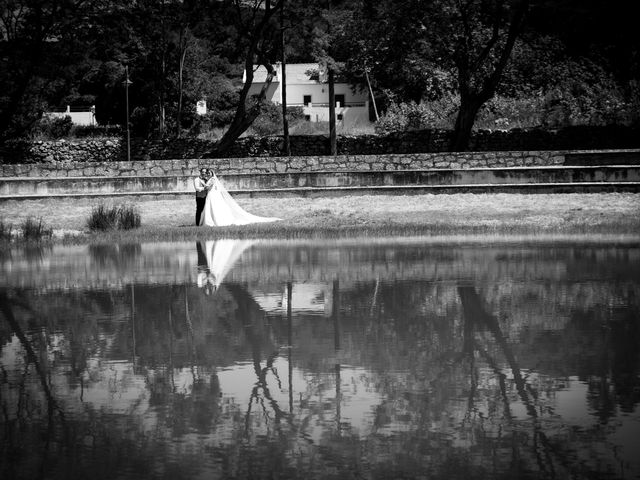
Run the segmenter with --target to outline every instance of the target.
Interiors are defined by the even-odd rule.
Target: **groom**
[[[196,194],[196,217],[195,215],[196,226],[199,226],[200,222],[200,218],[204,208],[208,191],[208,187],[205,185],[211,176],[207,168],[200,168],[200,175],[194,179],[194,186]]]

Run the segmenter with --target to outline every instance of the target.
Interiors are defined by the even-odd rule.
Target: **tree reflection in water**
[[[528,284],[471,281],[385,280],[379,271],[357,281],[335,277],[324,280],[324,294],[312,293],[316,308],[296,309],[295,292],[304,292],[292,277],[284,283],[221,280],[215,291],[206,296],[196,284],[139,284],[101,290],[42,291],[13,288],[1,291],[2,384],[0,390],[2,441],[1,478],[339,478],[615,478],[638,474],[638,464],[628,464],[619,456],[612,435],[625,414],[635,414],[638,404],[639,332],[638,281],[595,282],[586,277],[553,276]],[[560,397],[582,383],[586,386],[584,419],[562,418]],[[107,263],[138,265],[139,248],[122,260],[122,248],[101,257]],[[266,309],[265,292],[281,292],[281,303]],[[455,261],[457,253],[452,250],[447,261]]]

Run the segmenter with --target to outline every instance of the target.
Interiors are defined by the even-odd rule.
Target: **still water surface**
[[[386,242],[298,243],[223,240],[203,242],[13,250],[0,256],[0,479],[103,479],[418,478],[640,478],[640,247],[635,245],[556,243],[461,243],[406,239]]]

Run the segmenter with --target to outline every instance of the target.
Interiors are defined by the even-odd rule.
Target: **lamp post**
[[[129,96],[128,92],[129,86],[133,83],[129,80],[128,69],[128,65],[125,65],[125,80],[123,83],[125,87],[126,116],[126,123],[127,145],[127,161],[131,161],[130,154],[130,142],[129,107]]]

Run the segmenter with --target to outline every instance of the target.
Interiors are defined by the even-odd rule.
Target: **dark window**
[[[311,103],[312,99],[311,95],[304,95],[303,98],[303,103],[306,107],[307,106]]]
[[[341,107],[345,107],[345,95],[343,94],[336,94],[335,97],[335,106],[337,107],[339,102]]]
[[[306,121],[310,121],[311,118],[310,115],[305,115],[304,117]]]

